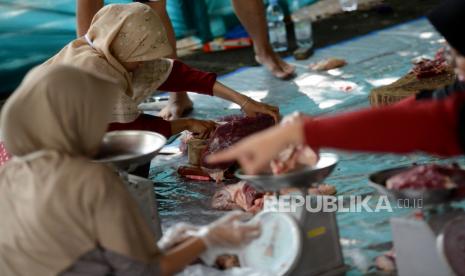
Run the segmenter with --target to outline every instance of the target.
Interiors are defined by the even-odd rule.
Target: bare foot
[[[269,71],[276,77],[282,79],[287,79],[293,76],[295,71],[295,67],[287,63],[283,60],[281,58],[277,53],[271,51],[270,53],[258,55],[258,53],[255,57],[256,61],[260,64],[266,66]]]
[[[193,110],[193,103],[190,99],[187,95],[184,97],[175,97],[171,96],[169,101],[167,105],[160,111],[158,115],[164,119],[166,120],[170,120],[177,119],[187,114]]]

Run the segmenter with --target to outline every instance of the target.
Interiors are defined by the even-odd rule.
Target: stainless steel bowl
[[[290,173],[279,175],[274,175],[270,173],[257,175],[246,175],[240,170],[236,171],[235,176],[242,180],[246,181],[251,185],[258,189],[265,191],[278,191],[283,188],[287,188],[291,187],[303,189],[304,188],[308,188],[313,184],[322,182],[335,168],[338,162],[338,157],[336,154],[328,153],[321,153],[318,163],[314,167],[308,166],[296,171]]]
[[[421,199],[423,205],[431,205],[448,203],[449,202],[462,199],[462,190],[457,188],[443,189],[404,189],[400,190],[388,189],[386,186],[386,181],[391,177],[414,167],[415,166],[405,166],[385,170],[374,173],[369,176],[369,185],[376,189],[380,194],[389,196],[393,200],[402,200],[411,202],[407,206],[416,206]]]
[[[103,138],[100,150],[94,160],[96,162],[113,164],[118,170],[131,171],[137,167],[146,163],[153,159],[166,143],[166,138],[160,134],[154,132],[144,131],[134,131],[115,131],[107,133]]]

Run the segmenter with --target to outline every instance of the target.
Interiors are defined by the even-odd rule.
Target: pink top
[[[6,150],[3,143],[4,142],[0,142],[0,167],[6,163],[11,157],[11,156]]]

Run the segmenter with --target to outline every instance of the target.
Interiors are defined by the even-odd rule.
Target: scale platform
[[[95,162],[111,164],[119,170],[122,171],[130,172],[139,166],[150,162],[159,152],[166,143],[166,138],[162,135],[154,132],[144,131],[115,131],[109,132],[104,136],[100,150],[94,159]]]
[[[104,136],[100,150],[93,162],[109,164],[117,171],[133,197],[138,204],[144,217],[150,226],[157,240],[161,237],[162,233],[160,220],[157,209],[157,203],[153,188],[153,182],[148,179],[128,174],[139,166],[150,162],[159,152],[166,143],[165,137],[158,133],[146,131],[114,131],[108,133]]]
[[[344,264],[337,222],[335,212],[310,212],[303,206],[298,207],[294,212],[280,211],[274,207],[272,201],[265,200],[263,211],[253,218],[262,222],[262,236],[245,248],[239,256],[241,263],[254,268],[267,271],[274,275],[311,276],[327,276],[344,275],[348,268]],[[306,190],[314,184],[320,183],[331,174],[339,160],[337,155],[330,153],[321,153],[318,163],[312,167],[308,166],[291,173],[276,176],[269,173],[258,175],[245,175],[240,170],[235,173],[236,177],[246,181],[257,189],[264,191],[278,192],[284,188],[297,188],[306,194]],[[290,196],[302,196],[301,192]]]
[[[464,199],[462,188],[437,189],[409,189],[395,190],[386,188],[386,182],[390,177],[412,168],[414,166],[405,166],[376,172],[369,177],[370,181],[369,185],[373,187],[381,194],[389,196],[391,199],[409,201],[409,206],[416,206],[415,213],[407,217],[394,217],[390,220],[396,257],[397,275],[403,276],[418,275],[430,276],[445,275],[465,275],[465,212],[461,209],[452,207],[450,203]],[[422,200],[424,207],[422,208],[414,204],[417,200]]]
[[[283,188],[298,188],[303,189],[308,188],[315,183],[320,183],[329,175],[330,175],[336,166],[339,160],[337,155],[332,153],[321,153],[319,156],[319,160],[315,166],[307,166],[294,172],[280,175],[274,175],[271,173],[266,173],[258,175],[249,175],[243,174],[242,170],[238,170],[235,174],[235,176],[242,180],[246,181],[251,185],[256,188],[263,191],[278,191]]]
[[[446,204],[455,201],[461,200],[465,198],[463,188],[458,188],[458,187],[446,189],[406,189],[398,190],[388,189],[386,186],[386,182],[390,177],[412,168],[415,166],[404,166],[402,167],[398,167],[377,172],[369,176],[369,185],[376,189],[381,194],[389,197],[394,200],[409,200],[413,203],[409,205],[414,207],[414,201],[422,200],[423,205],[427,205]]]

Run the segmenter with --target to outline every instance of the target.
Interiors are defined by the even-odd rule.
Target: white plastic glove
[[[192,225],[187,223],[182,222],[176,224],[169,228],[157,243],[158,247],[163,251],[165,251],[185,241],[189,238],[193,236],[193,234],[199,230],[199,226]]]
[[[200,228],[196,235],[202,239],[208,249],[216,249],[220,248],[225,249],[235,249],[247,244],[261,235],[261,228],[259,223],[243,222],[247,219],[250,219],[252,215],[241,211],[232,211],[216,221],[206,226]]]
[[[241,248],[260,236],[261,232],[261,225],[258,223],[244,222],[242,221],[248,219],[253,215],[240,211],[233,211],[209,225],[200,228],[198,232],[195,235],[203,240],[207,248],[207,250],[200,257],[205,264],[210,266],[214,264],[217,257],[224,254],[233,255],[237,254]]]

